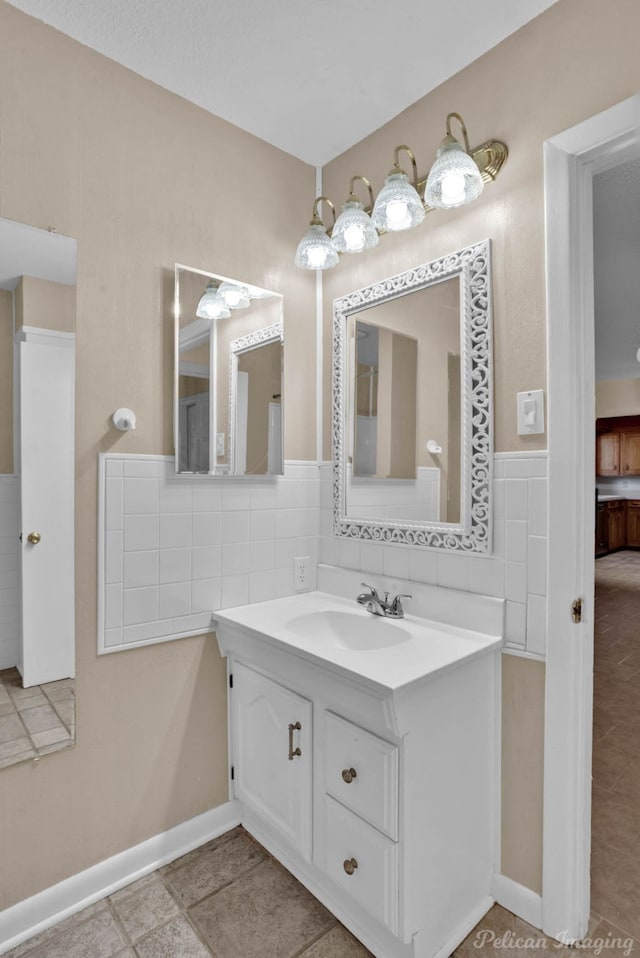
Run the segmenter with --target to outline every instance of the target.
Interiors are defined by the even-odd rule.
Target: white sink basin
[[[496,649],[502,644],[502,628],[483,631],[482,625],[469,627],[409,614],[399,620],[374,616],[351,599],[317,591],[214,612],[215,626],[221,648],[229,649],[244,636],[295,654],[387,690],[399,689],[447,669],[454,668],[461,662]],[[449,592],[449,596],[440,602],[447,608],[464,608],[465,603],[480,598],[434,587],[431,591],[435,607],[438,593]],[[499,619],[502,624],[502,604]]]
[[[387,619],[370,614],[365,619],[360,613],[338,610],[319,610],[295,616],[285,623],[285,627],[295,632],[301,632],[310,638],[325,642],[330,642],[349,650],[362,652],[389,648],[411,640],[411,633],[396,620]]]

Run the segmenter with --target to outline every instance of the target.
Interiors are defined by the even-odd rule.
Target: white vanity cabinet
[[[230,698],[233,735],[234,784],[236,796],[258,816],[264,819],[290,846],[295,848],[307,859],[311,857],[312,794],[312,706],[310,701],[241,663],[236,663],[233,669],[233,692]]]
[[[492,905],[491,888],[497,855],[498,769],[497,690],[499,642],[474,651],[455,664],[394,688],[280,641],[243,623],[240,609],[216,613],[218,641],[233,680],[230,695],[230,737],[234,795],[242,802],[242,824],[356,935],[379,958],[447,958]],[[288,726],[302,725],[291,737]]]

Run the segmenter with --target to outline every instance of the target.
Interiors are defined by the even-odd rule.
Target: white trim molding
[[[547,934],[568,941],[581,938],[587,931],[590,909],[590,845],[593,657],[594,531],[594,441],[595,399],[592,186],[593,175],[640,155],[640,96],[636,96],[548,140],[544,145],[549,423],[548,603],[544,767],[543,892],[542,927]],[[582,623],[573,624],[570,613],[572,601],[580,596],[583,601]]]
[[[24,325],[18,329],[15,335],[15,342],[31,342],[46,345],[55,345],[70,348],[75,348],[76,334],[72,332],[56,330],[45,328]]]
[[[493,881],[492,893],[496,902],[536,928],[540,928],[542,924],[542,897],[526,887],[502,874],[495,874]]]
[[[87,907],[240,824],[241,820],[241,809],[238,801],[229,801],[113,856],[11,907],[0,913],[0,954],[4,954],[23,942]]]

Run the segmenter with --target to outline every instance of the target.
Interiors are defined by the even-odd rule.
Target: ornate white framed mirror
[[[283,299],[281,294],[216,274],[175,264],[174,439],[177,475],[270,475],[283,473],[282,393]]]
[[[334,300],[333,375],[333,463],[334,533],[340,536],[473,553],[492,552],[492,474],[493,452],[491,242],[486,240]]]

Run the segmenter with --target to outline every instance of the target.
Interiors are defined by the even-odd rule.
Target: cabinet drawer
[[[357,816],[329,797],[325,795],[326,831],[326,840],[324,844],[324,870],[330,879],[347,892],[364,908],[396,934],[398,923],[398,845],[385,837]],[[350,872],[345,871],[345,862]]]
[[[324,784],[326,792],[394,840],[398,839],[398,751],[397,747],[345,720],[329,712],[324,712],[325,749],[324,770]]]

